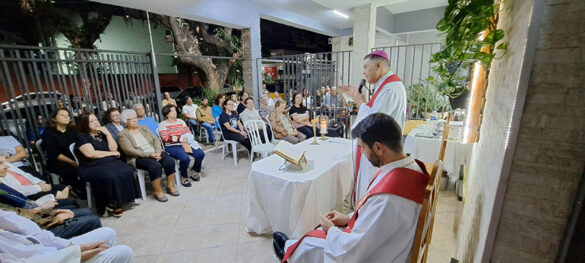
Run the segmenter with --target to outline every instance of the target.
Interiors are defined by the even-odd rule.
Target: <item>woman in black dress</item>
[[[81,197],[84,197],[85,186],[78,176],[77,165],[69,148],[70,145],[75,142],[77,133],[73,130],[73,124],[70,112],[66,108],[62,108],[55,111],[49,116],[48,127],[42,135],[41,139],[43,140],[42,147],[46,153],[47,161],[47,171],[60,175],[60,183],[72,186],[74,191]]]
[[[121,216],[123,212],[122,207],[129,202],[133,202],[136,197],[136,186],[132,168],[117,158],[121,156],[117,149],[117,145],[111,134],[105,127],[101,126],[96,116],[91,113],[86,113],[81,115],[77,126],[79,131],[76,146],[77,154],[80,160],[79,171],[79,176],[83,179],[91,183],[96,202],[96,209],[99,215],[104,214],[105,207],[110,215],[117,216]]]

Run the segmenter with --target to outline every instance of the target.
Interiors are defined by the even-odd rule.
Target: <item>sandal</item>
[[[106,210],[109,216],[120,217],[122,216],[123,212],[124,211],[120,208],[113,208],[108,206],[107,205]]]
[[[193,176],[193,173],[191,176],[190,174],[190,179],[196,182],[199,181],[200,181],[200,174],[196,172],[195,171]]]
[[[167,195],[166,197],[163,193],[163,196],[159,198],[156,194],[154,194],[155,200],[159,201],[160,202],[167,202],[168,200]]]
[[[172,196],[179,196],[180,194],[180,192],[178,190],[170,191],[170,189],[167,189],[167,193]]]
[[[185,178],[181,177],[181,185],[185,187],[191,187],[192,185],[188,178]]]

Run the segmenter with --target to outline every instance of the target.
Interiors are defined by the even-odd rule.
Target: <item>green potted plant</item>
[[[445,36],[443,48],[432,55],[430,62],[437,64],[432,68],[435,75],[434,79],[438,80],[438,91],[452,99],[459,97],[467,90],[467,81],[468,75],[465,71],[474,63],[479,62],[485,66],[487,70],[495,56],[494,49],[507,50],[507,42],[496,43],[504,38],[504,31],[497,28],[498,16],[497,16],[501,1],[487,0],[449,0],[449,4],[445,11],[444,16],[437,24],[437,29]]]
[[[438,80],[434,78],[427,78],[421,82],[410,86],[407,90],[408,102],[409,102],[408,109],[410,118],[416,119],[419,118],[425,118],[426,113],[429,113],[436,109],[438,112],[451,111],[451,106],[448,97],[440,92],[438,88]]]

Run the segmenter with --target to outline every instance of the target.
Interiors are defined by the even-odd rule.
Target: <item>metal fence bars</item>
[[[429,62],[433,53],[441,50],[442,43],[429,43],[423,44],[400,45],[387,47],[376,47],[371,50],[384,50],[388,55],[390,59],[390,68],[403,82],[407,92],[407,104],[408,118],[413,119],[419,119],[424,118],[424,113],[432,112],[433,110],[442,111],[446,111],[451,110],[448,98],[438,92],[436,79],[428,78],[434,76],[432,68],[437,65]]]
[[[258,59],[256,63],[257,68],[266,63],[277,64],[279,71],[279,81],[282,81],[284,90],[284,98],[288,105],[293,105],[292,95],[296,92],[304,94],[303,99],[303,104],[309,109],[319,115],[328,117],[330,129],[334,131],[340,131],[337,136],[342,136],[347,135],[350,121],[350,115],[353,110],[353,105],[333,103],[327,107],[323,105],[325,96],[321,91],[322,87],[327,88],[330,90],[343,85],[350,85],[350,79],[351,51],[342,51],[338,52],[310,53],[303,54]],[[341,100],[342,95],[338,93],[338,96]],[[337,101],[335,97],[331,100]],[[259,79],[258,83],[263,83]]]
[[[46,125],[51,112],[61,106],[70,110],[75,117],[88,111],[95,114],[101,119],[103,113],[110,108],[126,109],[139,102],[143,104],[148,114],[158,118],[160,95],[156,93],[151,55],[146,53],[104,50],[53,48],[26,46],[0,45],[0,78],[2,109],[0,113],[0,122],[3,133],[13,135],[22,142],[31,157],[32,152],[28,142],[40,139],[40,128]]]

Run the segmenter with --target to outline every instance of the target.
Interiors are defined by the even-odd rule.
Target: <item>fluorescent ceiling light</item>
[[[348,19],[349,17],[349,16],[337,10],[333,10],[334,13],[344,18],[344,19]]]

